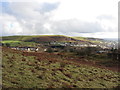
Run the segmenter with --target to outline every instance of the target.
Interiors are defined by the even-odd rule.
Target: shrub
[[[46,52],[53,53],[51,52],[55,52],[50,48],[48,48]]]
[[[8,43],[5,44],[6,47],[10,47],[10,44]]]

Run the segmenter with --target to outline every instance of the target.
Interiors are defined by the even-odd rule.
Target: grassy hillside
[[[3,41],[8,40],[6,41],[11,40],[18,41],[22,41],[33,38],[34,37],[39,37],[37,36],[3,36],[2,39]]]
[[[94,42],[97,40],[95,38],[91,39],[83,37],[70,37],[62,35],[35,35],[31,36],[6,36],[2,37],[2,41],[4,42],[5,40],[5,42],[10,41],[27,41],[40,42],[44,42],[57,41],[72,41],[70,42],[75,41],[80,41],[84,42],[82,41],[87,42]],[[98,39],[97,39],[98,41],[100,40]]]
[[[100,43],[102,41],[98,40],[97,40],[93,38],[91,39],[83,37],[70,37],[62,35],[35,35],[31,36],[6,36],[2,37],[2,41],[1,42],[5,44],[7,43],[11,45],[9,46],[36,46],[37,43],[43,43],[55,41],[58,42],[80,42],[82,44],[96,43]]]
[[[60,42],[65,41],[75,41],[75,39],[71,40],[71,38],[66,36],[58,35],[52,35],[48,36],[41,36],[30,39],[25,40],[28,41],[33,41],[38,43],[41,42],[49,42],[56,41]]]
[[[20,46],[18,47],[23,46],[32,46],[30,47],[35,46],[38,44],[34,42],[30,42],[18,41],[6,40],[7,41],[2,41],[3,44],[10,44],[10,46]]]
[[[2,72],[3,78],[2,77],[3,83],[3,87],[6,88],[11,88],[9,87],[16,88],[114,88],[118,86],[120,78],[119,73],[120,75],[120,73],[111,71],[110,70],[102,69],[90,66],[84,65],[78,63],[72,62],[68,60],[64,60],[59,56],[54,54],[48,53],[36,53],[24,52],[12,50],[8,48],[3,48],[2,58],[3,57],[2,63],[2,67],[3,73]],[[38,54],[38,58],[37,56]]]
[[[55,36],[57,41],[60,36],[60,40],[62,38],[67,38],[67,36],[59,35],[36,35],[26,36],[22,35],[24,36],[3,36],[2,39],[4,41],[8,40],[6,41],[10,40],[19,41],[23,41],[30,40],[34,38],[43,38],[41,39],[47,38],[49,42],[49,38],[55,38]],[[46,39],[46,41],[47,41],[47,40]]]
[[[82,40],[88,42],[95,43],[99,43],[104,40],[102,39],[97,38],[93,38],[81,37],[72,37],[75,39]]]

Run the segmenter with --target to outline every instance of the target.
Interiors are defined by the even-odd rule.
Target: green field
[[[6,40],[4,41],[0,41],[4,44],[8,44],[13,47],[16,46],[20,46],[18,47],[23,46],[31,46],[32,47],[38,45],[34,42],[30,42],[18,41]]]
[[[10,40],[7,40],[3,41],[0,42],[4,43],[17,43],[22,41],[18,41]]]

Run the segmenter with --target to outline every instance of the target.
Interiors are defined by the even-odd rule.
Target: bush
[[[51,52],[55,52],[50,48],[48,48],[46,52],[53,53]]]
[[[76,54],[78,55],[85,56],[89,56],[96,53],[97,49],[98,51],[99,49],[95,47],[84,47],[86,48],[82,48],[78,50],[75,50]]]
[[[6,47],[10,47],[10,44],[8,43],[5,44]]]
[[[86,55],[86,52],[83,50],[77,50],[75,51],[77,55],[84,56]]]

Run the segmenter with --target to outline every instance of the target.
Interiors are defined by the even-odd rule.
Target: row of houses
[[[28,51],[28,52],[31,51],[36,52],[40,49],[37,47],[9,47],[12,49],[17,50]]]
[[[50,45],[58,45],[65,46],[78,47],[101,47],[103,49],[111,49],[111,47],[109,46],[107,46],[103,44],[104,45],[100,44],[94,44],[90,43],[86,44],[77,42],[50,42],[49,46]]]
[[[71,52],[78,50],[76,51],[81,50],[79,51],[83,50],[85,50],[79,47],[75,47],[65,46],[67,47],[63,46],[58,46],[60,45],[56,46],[52,45],[53,46],[45,47],[10,47],[11,49],[24,51],[29,52],[61,52],[62,51],[69,52],[73,51]],[[105,50],[99,50],[95,53],[106,53],[110,50],[107,49],[103,49]]]
[[[84,44],[76,42],[51,42],[50,45],[57,45],[66,46],[79,47],[101,47],[103,49],[109,48],[108,47],[104,45],[92,44],[88,43],[90,44]]]
[[[85,47],[89,46],[94,47],[98,45],[92,44],[84,44],[77,42],[50,42],[50,45],[55,45],[68,46],[76,46]]]

